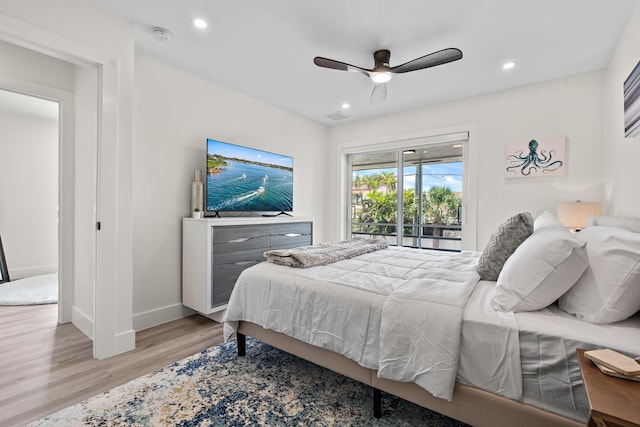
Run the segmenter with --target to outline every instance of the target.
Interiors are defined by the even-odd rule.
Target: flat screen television
[[[285,213],[293,211],[293,157],[264,151],[207,138],[206,144],[205,205],[205,216],[214,216],[221,212],[230,212],[251,211]]]

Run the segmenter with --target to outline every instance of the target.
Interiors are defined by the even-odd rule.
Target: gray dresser
[[[220,322],[236,280],[243,270],[264,261],[263,253],[268,250],[290,248],[312,244],[312,221],[308,218],[279,218],[239,217],[237,218],[183,219],[182,304]]]

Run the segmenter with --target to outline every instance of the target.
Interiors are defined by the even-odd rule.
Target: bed
[[[607,217],[593,218],[583,237],[570,236],[547,212],[536,219],[529,236],[519,242],[503,264],[498,280],[482,280],[477,267],[485,253],[465,252],[458,254],[390,247],[307,268],[296,268],[265,262],[244,271],[238,280],[225,314],[225,338],[237,335],[240,355],[247,335],[373,387],[373,416],[380,415],[381,390],[472,425],[567,426],[584,425],[589,411],[575,350],[608,347],[629,354],[640,354],[640,281],[640,257],[640,221]],[[601,309],[594,318],[582,304],[604,272],[599,260],[613,258],[622,250],[626,250],[623,291],[615,290],[615,299],[624,301],[603,314]],[[539,269],[537,262],[550,263],[549,251],[571,253],[561,264],[553,265],[554,281],[547,277],[524,297],[513,294],[512,284],[528,280]],[[609,262],[619,275],[623,269],[619,264]],[[564,246],[553,246],[562,239]]]

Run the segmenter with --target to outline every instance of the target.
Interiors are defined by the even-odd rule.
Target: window
[[[451,142],[442,142],[383,151],[348,154],[351,183],[350,229],[352,237],[383,237],[392,245],[451,251],[460,251],[462,246],[463,166],[464,140]]]

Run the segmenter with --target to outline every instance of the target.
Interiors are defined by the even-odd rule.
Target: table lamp
[[[557,204],[557,219],[566,227],[573,231],[579,231],[586,226],[588,217],[601,215],[601,202],[582,202],[579,200],[575,202],[565,202]]]

